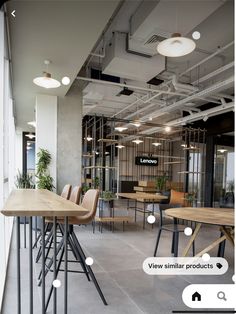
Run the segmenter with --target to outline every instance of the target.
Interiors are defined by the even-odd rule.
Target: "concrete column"
[[[36,133],[36,164],[37,162],[37,154],[40,148],[47,149],[52,157],[52,161],[49,170],[50,170],[50,174],[53,178],[54,182],[53,183],[56,188],[57,184],[57,96],[41,95],[36,95],[36,122],[37,126]]]
[[[58,138],[57,147],[57,189],[58,193],[60,193],[64,185],[69,183],[73,186],[77,185],[81,185],[81,169],[82,147],[82,94],[78,87],[72,87],[69,92],[65,97],[59,97],[58,108],[58,117],[57,140]]]

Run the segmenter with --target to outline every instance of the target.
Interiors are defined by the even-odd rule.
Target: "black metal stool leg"
[[[178,250],[179,236],[179,232],[174,232],[174,257],[178,257]]]
[[[86,265],[87,268],[97,290],[105,306],[106,304],[107,306],[107,302],[103,294],[99,285],[93,272],[91,267],[88,265]],[[71,234],[75,244],[85,264],[85,261],[86,257],[74,232],[73,230]]]
[[[162,230],[161,227],[158,232],[156,243],[154,253],[154,258],[156,255],[157,251],[160,239]]]

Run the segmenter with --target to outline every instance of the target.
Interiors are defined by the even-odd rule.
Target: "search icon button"
[[[217,298],[221,300],[227,301],[225,294],[225,292],[221,291],[220,290],[217,294]]]

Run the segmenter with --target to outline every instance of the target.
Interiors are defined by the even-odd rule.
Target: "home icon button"
[[[192,301],[201,301],[201,297],[200,293],[196,292],[192,295]]]

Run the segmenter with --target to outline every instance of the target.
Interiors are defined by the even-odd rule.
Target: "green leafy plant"
[[[50,175],[49,170],[48,168],[51,162],[51,155],[47,150],[40,148],[38,154],[37,152],[38,161],[36,167],[37,165],[37,170],[36,177],[38,178],[37,187],[40,189],[46,189],[50,191],[52,191],[54,187],[53,183],[53,179]]]
[[[35,187],[33,180],[33,176],[27,173],[25,174],[21,173],[18,169],[18,174],[16,175],[16,179],[15,184],[18,189],[34,189]]]
[[[86,185],[83,185],[82,188],[82,192],[85,193],[90,189],[90,186]]]
[[[193,192],[191,192],[186,194],[185,196],[185,200],[186,200],[189,206],[193,206],[193,203],[197,201],[197,191]]]
[[[166,186],[166,183],[168,178],[164,173],[164,175],[157,177],[156,182],[155,181],[156,188],[158,192],[163,192],[165,190]]]
[[[109,191],[102,191],[100,195],[100,197],[104,200],[108,201],[111,200],[115,198],[115,194],[113,192]]]
[[[100,186],[100,178],[96,176],[93,180],[92,184],[93,182],[93,185],[94,189],[98,189]]]

